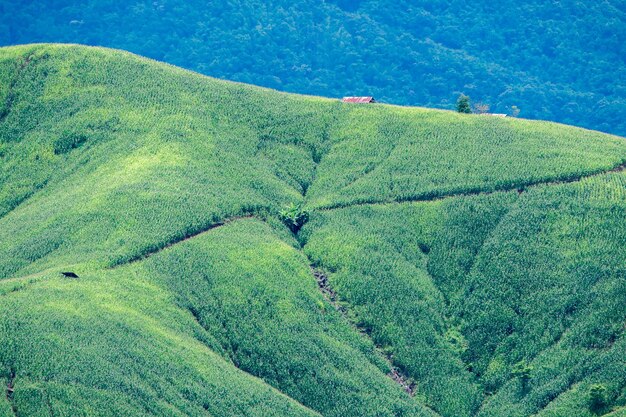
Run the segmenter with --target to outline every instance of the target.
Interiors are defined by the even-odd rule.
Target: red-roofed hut
[[[376,103],[375,99],[372,97],[344,97],[341,102],[350,103],[358,103],[362,104],[371,103]]]

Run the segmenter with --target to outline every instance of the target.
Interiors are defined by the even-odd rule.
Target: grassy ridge
[[[121,262],[203,228],[218,219],[252,211],[276,211],[288,203],[301,201],[306,190],[307,206],[342,205],[358,201],[374,201],[467,190],[490,190],[505,184],[522,186],[525,182],[569,177],[612,167],[624,160],[624,144],[614,137],[556,125],[466,117],[449,112],[381,107],[357,107],[320,99],[287,95],[236,84],[221,82],[115,51],[58,46],[7,48],[7,68],[23,67],[13,88],[11,110],[0,127],[0,136],[5,155],[0,170],[2,203],[5,213],[34,192],[39,194],[35,205],[25,200],[22,209],[1,220],[0,256],[12,260],[0,266],[1,277],[46,267],[46,256],[62,247],[73,263],[90,257],[110,264]],[[103,242],[97,255],[91,241]],[[42,212],[46,218],[32,222]]]
[[[0,377],[16,391],[0,400],[0,413],[24,415],[188,415],[471,416],[590,415],[588,394],[593,384],[605,384],[603,413],[626,405],[623,376],[623,314],[624,172],[559,185],[531,186],[608,171],[626,160],[626,141],[615,137],[554,124],[458,115],[450,112],[386,106],[353,106],[332,100],[291,95],[215,80],[118,51],[62,45],[36,45],[0,49]],[[348,308],[348,318],[338,313],[316,288],[310,262],[330,271],[330,282]],[[279,212],[292,203],[309,208],[311,220],[296,237],[279,221]],[[418,385],[412,398],[385,374],[390,370],[380,351]],[[388,202],[509,189],[525,190],[411,203]],[[534,368],[525,384],[511,373],[520,361]],[[78,272],[78,281],[58,278],[62,269]]]
[[[146,263],[150,277],[164,280],[178,296],[181,307],[189,309],[208,332],[216,337],[225,353],[240,369],[259,377],[295,399],[326,416],[377,415],[435,415],[421,408],[405,394],[384,374],[390,371],[377,355],[368,339],[361,337],[323,297],[316,287],[306,258],[290,245],[281,241],[269,226],[255,219],[243,219],[157,254]]]
[[[439,237],[453,226],[450,217],[461,213],[464,220],[475,227],[468,239],[476,238],[498,220],[498,214],[515,201],[516,193],[414,204],[401,204],[355,207],[323,212],[309,223],[302,234],[306,242],[305,250],[314,262],[332,273],[330,277],[333,286],[349,305],[359,325],[370,333],[374,341],[385,349],[399,367],[418,382],[417,391],[435,410],[446,416],[471,416],[479,406],[483,394],[477,382],[461,358],[468,345],[460,329],[461,320],[449,314],[445,307],[451,292],[440,279],[429,272],[441,262],[446,270],[453,270],[454,264],[461,264],[473,241],[462,244],[456,254],[444,248],[445,256],[440,258],[436,255],[446,243]],[[454,238],[465,235],[456,232]]]
[[[464,332],[470,345],[465,357],[474,364],[475,371],[496,394],[480,415],[500,415],[512,398],[521,405],[512,415],[526,415],[536,413],[556,396],[555,404],[578,404],[586,399],[589,387],[592,383],[602,383],[607,387],[606,399],[616,399],[623,395],[626,384],[623,359],[626,346],[624,336],[626,289],[624,277],[626,231],[623,220],[626,213],[626,175],[620,172],[571,185],[538,189],[523,195],[520,203],[505,217],[484,246],[469,277],[466,297],[455,302],[465,320]],[[521,360],[528,361],[537,371],[520,395],[517,381],[507,382],[507,369]],[[592,415],[589,411],[578,410],[577,415]],[[562,410],[559,415],[566,415],[569,411]]]
[[[623,139],[605,136],[599,142],[597,133],[549,123],[487,117],[419,109],[373,106],[354,106],[332,130],[333,146],[318,167],[316,181],[308,195],[311,207],[339,207],[361,202],[367,203],[400,200],[424,199],[451,194],[509,189],[537,183],[574,178],[596,172],[601,172],[624,163]]]
[[[195,323],[191,315],[173,305],[170,294],[157,286],[138,267],[133,270],[82,272],[80,280],[65,280],[52,272],[43,275],[44,280],[2,297],[0,320],[0,338],[3,342],[0,357],[5,379],[11,373],[16,374],[12,404],[22,415],[112,416],[117,415],[236,415],[317,415],[263,383],[236,369],[231,363],[209,349],[210,339]]]
[[[418,385],[427,402],[443,415],[515,416],[544,415],[593,415],[588,406],[588,395],[591,384],[606,384],[608,399],[623,404],[626,385],[623,371],[624,337],[625,305],[624,258],[626,199],[624,195],[626,176],[623,172],[593,178],[572,184],[534,188],[519,196],[516,192],[424,203],[386,205],[348,208],[324,212],[307,225],[303,233],[307,253],[321,266],[333,272],[329,279],[354,312],[361,326],[368,329],[376,343],[386,347],[398,365],[423,385]],[[512,372],[521,361],[534,369],[528,382],[523,382]]]
[[[12,110],[3,125],[3,141],[6,145],[7,175],[14,175],[1,183],[10,195],[14,183],[30,180],[29,173],[12,170],[10,163],[20,164],[26,152],[35,165],[27,171],[43,171],[54,186],[39,188],[33,185],[29,192],[40,194],[36,205],[25,204],[23,214],[15,213],[4,221],[16,226],[2,231],[12,234],[11,240],[2,238],[4,255],[13,261],[3,266],[1,275],[10,275],[71,241],[75,251],[64,251],[75,263],[80,257],[79,251],[94,251],[93,240],[105,242],[98,257],[109,263],[118,263],[152,246],[198,230],[217,219],[236,215],[250,209],[279,207],[301,196],[273,173],[263,159],[256,156],[261,134],[219,112],[227,111],[221,106],[201,105],[226,97],[234,103],[242,96],[262,94],[248,87],[212,82],[191,83],[196,77],[178,70],[158,66],[133,58],[128,68],[120,67],[129,55],[120,53],[96,54],[92,51],[52,46],[53,57],[41,46],[39,54],[49,56],[41,65],[48,71],[46,90],[70,91],[70,96],[53,94],[26,98],[27,102],[37,103],[39,109]],[[90,137],[77,148],[56,155],[53,150],[59,139],[80,136]],[[88,126],[94,122],[94,112],[102,113],[102,124],[116,124],[114,129],[102,129],[101,135],[94,135]],[[27,230],[37,212],[44,214],[47,221],[36,223],[37,231]],[[42,235],[50,236],[42,248],[29,240]],[[33,129],[23,125],[23,119],[39,119]],[[35,90],[24,73],[24,91]],[[69,75],[56,70],[60,65],[72,68]],[[102,110],[103,100],[112,102]],[[29,65],[28,70],[35,72],[39,70]],[[33,253],[24,253],[26,247]]]

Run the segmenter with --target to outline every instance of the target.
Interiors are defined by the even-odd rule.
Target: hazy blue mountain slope
[[[256,84],[292,92],[338,97],[345,95],[372,95],[391,103],[452,108],[459,93],[464,92],[476,100],[491,104],[493,111],[506,113],[515,105],[522,109],[522,117],[552,120],[624,135],[626,131],[624,112],[626,88],[626,10],[621,0],[594,2],[567,1],[547,2],[538,0],[471,3],[459,0],[443,1],[340,0],[324,2],[310,0],[286,1],[235,0],[212,2],[170,0],[115,3],[98,0],[83,2],[64,0],[52,3],[40,0],[16,1],[2,0],[0,4],[0,45],[40,42],[69,42],[120,48],[218,77]]]

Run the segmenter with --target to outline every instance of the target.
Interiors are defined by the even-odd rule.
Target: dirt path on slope
[[[115,263],[110,269],[114,269],[126,265],[144,260],[158,253],[171,247],[208,232],[226,225],[231,222],[243,219],[256,218],[262,221],[264,221],[253,214],[245,214],[243,215],[235,216],[223,219],[210,224],[196,231],[179,237],[175,237],[168,241],[154,246],[141,253],[130,257],[126,259]]]
[[[415,396],[416,385],[410,378],[403,374],[401,370],[394,366],[390,357],[384,353],[380,346],[376,345],[369,334],[363,329],[356,325],[348,316],[348,309],[340,301],[338,295],[331,286],[327,274],[321,270],[311,266],[311,271],[317,283],[319,288],[323,295],[337,311],[341,313],[344,317],[359,333],[371,340],[377,352],[386,362],[390,369],[387,376],[395,382],[406,392],[411,396]]]
[[[582,181],[586,179],[601,176],[607,174],[621,172],[626,170],[626,160],[611,169],[585,174],[577,175],[560,179],[531,181],[524,183],[500,186],[490,190],[486,190],[483,188],[471,188],[467,190],[444,192],[432,191],[417,195],[391,199],[370,200],[364,201],[358,199],[353,202],[343,203],[333,203],[317,207],[312,210],[324,211],[358,206],[381,205],[399,203],[424,202],[443,200],[450,198],[471,196],[478,195],[488,195],[499,192],[505,192],[516,191],[521,194],[529,188],[573,183]]]
[[[14,389],[14,383],[16,375],[14,369],[11,369],[7,385],[6,392],[6,398],[9,403],[12,412],[16,417],[17,415],[17,410],[13,401]]]

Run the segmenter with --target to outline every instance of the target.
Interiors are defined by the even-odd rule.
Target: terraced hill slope
[[[117,51],[76,46],[34,45],[0,49],[0,378],[4,393],[0,398],[0,416],[515,416],[626,416],[626,172],[626,139],[560,125],[379,105],[358,106],[219,81]],[[280,212],[293,203],[309,212],[309,221],[295,233],[280,221]],[[71,270],[78,278],[60,275]]]

